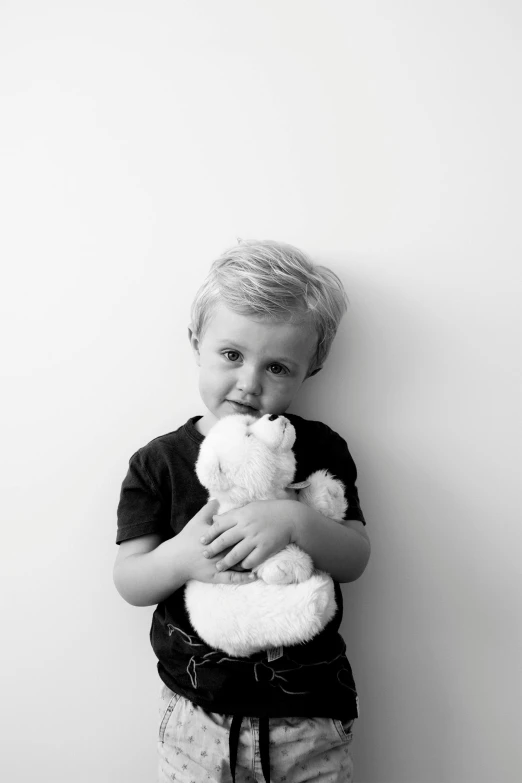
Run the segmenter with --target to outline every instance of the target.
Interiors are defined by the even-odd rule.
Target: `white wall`
[[[289,240],[333,267],[346,282],[352,305],[325,372],[310,381],[294,411],[324,420],[347,436],[359,468],[361,494],[373,543],[373,557],[362,580],[346,587],[345,634],[363,705],[353,752],[360,783],[513,783],[520,778],[520,531],[518,482],[521,462],[520,357],[517,262],[520,258],[521,18],[520,4],[506,0],[307,2],[294,0],[169,2],[24,2],[0,4],[2,337],[2,445],[4,560],[0,775],[10,783],[42,780],[57,783],[140,783],[154,780],[157,677],[147,635],[152,610],[129,607],[112,587],[116,504],[129,457],[138,447],[201,411],[186,333],[189,301],[214,257],[239,236]]]

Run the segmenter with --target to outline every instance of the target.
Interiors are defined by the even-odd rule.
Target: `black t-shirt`
[[[260,652],[248,658],[234,658],[210,647],[200,639],[190,624],[184,602],[184,586],[156,606],[150,633],[151,643],[158,660],[158,672],[164,683],[170,688],[208,711],[231,715],[254,716],[300,716],[348,719],[357,717],[357,698],[354,681],[339,628],[342,617],[342,596],[339,584],[335,583],[337,613],[324,629],[308,643],[283,648],[283,654],[273,661],[270,653]],[[207,491],[200,483],[195,472],[195,464],[203,437],[194,426],[200,417],[194,417],[176,431],[154,439],[131,457],[128,472],[122,484],[118,513],[117,543],[145,534],[159,534],[164,541],[176,535],[207,501]],[[291,414],[285,414],[296,429],[295,453],[297,465],[294,481],[303,481],[315,470],[326,469],[343,482],[348,506],[345,518],[364,521],[356,488],[356,468],[345,441],[326,425]]]

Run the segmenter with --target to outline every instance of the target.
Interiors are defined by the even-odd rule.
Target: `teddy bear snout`
[[[251,432],[270,449],[274,451],[287,451],[291,449],[295,440],[295,431],[288,419],[281,415],[273,414],[266,414],[255,421],[250,427]]]

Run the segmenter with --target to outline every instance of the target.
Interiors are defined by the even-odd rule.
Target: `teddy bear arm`
[[[254,570],[259,578],[268,584],[284,584],[299,583],[309,579],[313,572],[313,563],[309,555],[304,552],[295,545],[291,544],[276,554],[268,558]]]
[[[342,521],[347,507],[347,504],[344,493],[344,486],[342,482],[332,476],[325,470],[315,471],[308,479],[309,486],[300,491],[298,499],[300,501],[327,517],[336,521]]]

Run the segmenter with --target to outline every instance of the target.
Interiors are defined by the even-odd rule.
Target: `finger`
[[[213,520],[211,522],[211,526],[200,539],[201,543],[208,544],[215,540],[220,535],[224,532],[236,526],[236,523],[233,518],[225,519],[220,515],[214,515]]]
[[[251,583],[257,579],[257,575],[250,572],[244,572],[228,571],[222,572],[216,571],[213,582],[221,584],[230,584],[239,585]]]
[[[239,563],[241,563],[252,553],[253,546],[242,540],[238,545],[234,546],[224,557],[216,563],[217,570],[223,571],[233,567]]]
[[[216,539],[209,545],[205,547],[203,554],[206,557],[210,558],[220,554],[225,550],[229,550],[241,541],[242,541],[242,536],[240,532],[235,529],[225,532]]]
[[[217,499],[211,497],[207,502],[200,510],[196,515],[198,519],[204,522],[211,526],[214,517],[219,507],[219,503]]]
[[[252,570],[256,568],[264,562],[270,555],[269,553],[261,551],[259,547],[251,550],[249,554],[246,556],[242,562],[243,567],[247,569]],[[216,564],[216,568],[217,567],[220,561]]]

